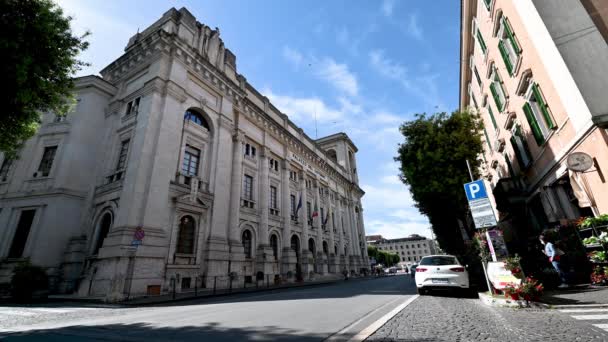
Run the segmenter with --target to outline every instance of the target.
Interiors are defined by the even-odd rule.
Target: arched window
[[[329,149],[327,152],[330,158],[331,159],[337,162],[337,154],[335,150],[333,149]]]
[[[270,244],[272,248],[273,254],[274,259],[277,260],[278,258],[278,239],[277,235],[273,234],[272,234],[270,238]]]
[[[314,256],[316,252],[315,247],[315,242],[313,238],[310,238],[308,242],[308,248],[309,250],[313,255]]]
[[[184,115],[184,120],[187,120],[195,123],[207,129],[208,130],[210,130],[209,126],[207,122],[202,115],[192,110],[187,110]]]
[[[337,257],[338,255],[338,247],[336,244],[334,247],[334,253]]]
[[[194,219],[190,216],[183,216],[180,221],[178,237],[177,246],[177,253],[186,254],[194,254],[195,227],[195,223]]]
[[[298,235],[293,235],[290,241],[291,249],[295,251],[297,259],[299,260],[300,252],[300,247],[299,238],[296,236]]]
[[[242,235],[242,242],[244,249],[245,257],[247,258],[251,258],[252,256],[252,234],[250,230],[245,230]]]
[[[112,217],[111,213],[107,212],[102,217],[100,221],[99,226],[95,248],[93,254],[97,254],[99,250],[102,246],[104,241],[108,234],[112,224]]]
[[[328,255],[329,253],[328,245],[326,241],[323,241],[323,250],[324,254]]]

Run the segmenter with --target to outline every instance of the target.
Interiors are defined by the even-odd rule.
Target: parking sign
[[[465,191],[469,204],[476,228],[478,229],[496,226],[497,222],[490,200],[489,200],[485,185],[483,180],[478,180],[470,183],[464,184]]]

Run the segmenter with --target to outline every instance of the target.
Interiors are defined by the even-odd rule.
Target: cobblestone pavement
[[[499,308],[486,306],[477,299],[470,299],[449,297],[421,296],[394,317],[367,339],[367,341],[399,341],[418,342],[443,341],[447,342],[462,341],[602,341],[608,341],[608,333],[588,323],[574,319],[567,314],[557,310],[545,309],[521,309]]]

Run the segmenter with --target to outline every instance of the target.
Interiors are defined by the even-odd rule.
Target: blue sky
[[[199,21],[213,27],[219,27],[225,44],[237,57],[237,69],[253,86],[270,98],[273,103],[306,131],[310,137],[315,138],[314,116],[316,112],[319,137],[342,131],[347,133],[358,147],[358,168],[361,187],[366,191],[363,203],[367,234],[381,234],[392,239],[415,233],[430,236],[428,221],[413,207],[409,191],[397,178],[397,166],[393,161],[400,138],[397,126],[417,113],[455,110],[458,104],[459,48],[459,1],[392,0],[376,1],[251,1],[247,0],[195,1],[103,1],[59,0],[59,4],[74,18],[74,32],[91,31],[90,48],[81,57],[92,66],[82,71],[78,75],[94,74],[121,55],[130,36],[153,23],[171,7],[187,7]]]

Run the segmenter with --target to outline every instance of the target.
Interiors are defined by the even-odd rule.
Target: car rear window
[[[458,264],[458,263],[455,257],[447,256],[437,256],[435,257],[427,257],[423,258],[420,262],[420,265],[433,265],[437,266],[446,265],[453,265]]]

